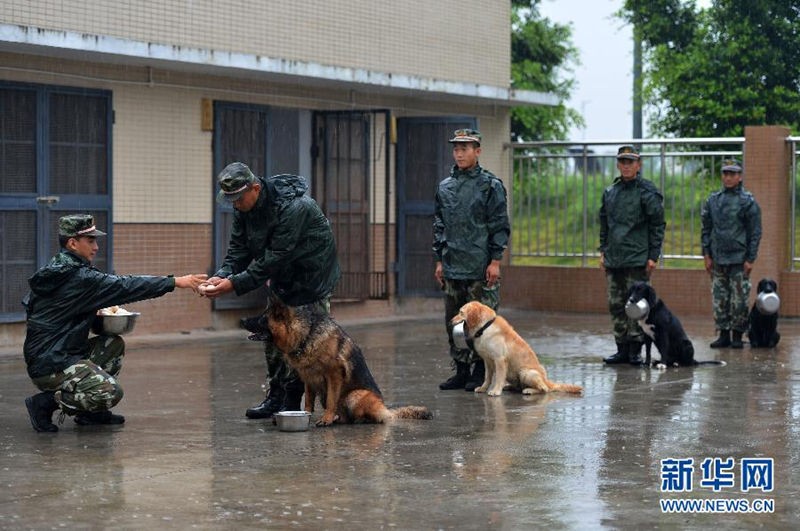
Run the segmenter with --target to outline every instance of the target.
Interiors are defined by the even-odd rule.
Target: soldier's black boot
[[[629,364],[633,365],[638,366],[642,365],[643,361],[641,355],[641,349],[644,343],[637,341],[633,341],[628,343],[628,352]]]
[[[246,417],[250,419],[260,419],[272,417],[276,412],[280,410],[284,400],[284,391],[277,386],[273,386],[271,385],[268,393],[264,401],[257,405],[251,407],[246,410]]]
[[[469,364],[464,362],[455,362],[456,374],[444,382],[440,383],[439,386],[440,390],[464,389],[465,386],[470,375],[470,371]]]
[[[74,418],[75,423],[81,425],[104,425],[123,424],[125,421],[125,416],[114,414],[109,410],[103,410],[105,411],[89,412],[84,412],[76,414]]]
[[[284,400],[279,410],[280,411],[301,411],[301,402],[304,392],[304,384],[299,378],[294,382],[288,384],[285,393]]]
[[[716,340],[710,344],[710,348],[725,348],[731,346],[730,330],[720,330],[720,334],[717,340]]]
[[[743,332],[734,330],[732,333],[732,339],[730,343],[730,347],[734,349],[743,349],[743,343],[742,338]]]
[[[483,359],[479,359],[475,364],[471,374],[466,383],[464,389],[468,392],[474,392],[475,389],[483,384],[485,377],[485,365]]]
[[[32,426],[38,432],[57,432],[58,428],[52,421],[52,415],[59,406],[54,397],[54,393],[50,392],[42,392],[24,399],[27,408]]]
[[[617,364],[628,363],[629,360],[628,355],[628,351],[627,344],[623,343],[617,342],[617,352],[614,354],[603,359],[604,362],[608,364]]]

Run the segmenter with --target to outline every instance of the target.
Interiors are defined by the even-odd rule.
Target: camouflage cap
[[[638,150],[635,146],[631,145],[624,145],[619,148],[617,155],[617,160],[623,159],[636,160],[640,160],[640,155]]]
[[[482,139],[482,135],[478,130],[474,129],[459,129],[454,131],[453,136],[449,141],[450,143],[471,142],[475,142],[480,146]]]
[[[743,170],[741,161],[737,159],[733,158],[727,158],[723,159],[722,163],[721,172],[730,172],[741,173]]]
[[[239,162],[233,162],[224,168],[220,173],[217,178],[220,190],[217,196],[217,201],[222,203],[235,201],[239,199],[251,184],[255,183],[257,179],[246,164]]]
[[[103,236],[107,234],[101,231],[96,228],[93,216],[86,214],[75,214],[61,217],[58,224],[58,232],[60,237],[73,237],[75,238],[83,236]]]

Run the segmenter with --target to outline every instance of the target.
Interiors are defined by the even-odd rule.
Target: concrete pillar
[[[789,128],[778,126],[749,126],[745,128],[744,183],[745,187],[752,192],[761,207],[763,233],[753,274],[753,288],[760,278],[768,277],[778,280],[781,272],[790,269],[789,243],[791,216],[790,186],[791,150],[785,139],[791,132]]]

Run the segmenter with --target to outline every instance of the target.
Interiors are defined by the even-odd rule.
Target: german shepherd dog
[[[486,392],[490,396],[500,396],[504,388],[508,387],[520,390],[523,394],[546,393],[553,391],[560,391],[577,394],[583,393],[582,387],[576,385],[551,382],[547,377],[546,371],[528,343],[522,339],[505,319],[499,316],[489,307],[477,301],[472,301],[461,307],[458,314],[451,320],[452,326],[464,322],[464,328],[467,338],[473,342],[475,350],[485,363],[485,380],[481,386],[475,389],[476,393]]]
[[[780,339],[780,335],[777,330],[778,312],[770,315],[762,314],[754,303],[749,315],[749,322],[748,337],[752,348],[772,348],[776,346]],[[769,278],[762,278],[757,285],[757,293],[777,293],[777,283],[773,280]]]
[[[628,301],[634,304],[643,299],[647,301],[649,308],[647,315],[637,321],[645,335],[644,340],[646,351],[646,365],[650,364],[652,344],[655,344],[661,357],[660,361],[653,361],[653,367],[660,368],[675,366],[718,365],[725,365],[725,361],[707,361],[699,362],[694,359],[694,346],[684,330],[681,322],[657,296],[654,288],[645,282],[635,282],[630,288]]]
[[[385,406],[381,392],[376,384],[359,347],[329,315],[314,309],[312,305],[291,307],[283,303],[274,293],[270,292],[266,309],[261,315],[243,320],[242,326],[252,334],[248,338],[255,341],[271,341],[283,354],[289,365],[297,371],[305,386],[305,411],[313,412],[316,397],[319,393],[326,410],[316,426],[329,426],[337,422],[348,423],[359,421],[382,423],[395,419],[431,419],[431,415],[425,407],[409,406],[390,409]]]

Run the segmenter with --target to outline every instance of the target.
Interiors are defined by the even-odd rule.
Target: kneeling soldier
[[[165,276],[119,276],[102,273],[90,265],[98,249],[96,238],[106,234],[96,228],[92,216],[82,214],[62,217],[59,221],[59,241],[63,249],[29,279],[30,291],[23,300],[27,313],[27,328],[24,351],[28,375],[41,392],[25,399],[33,429],[42,432],[57,432],[58,428],[52,421],[52,414],[60,407],[65,415],[74,415],[77,424],[122,424],[124,416],[112,414],[109,410],[121,400],[123,393],[115,377],[120,372],[125,344],[120,336],[101,335],[88,339],[89,331],[98,309],[162,296],[178,287],[197,290],[207,275]]]

